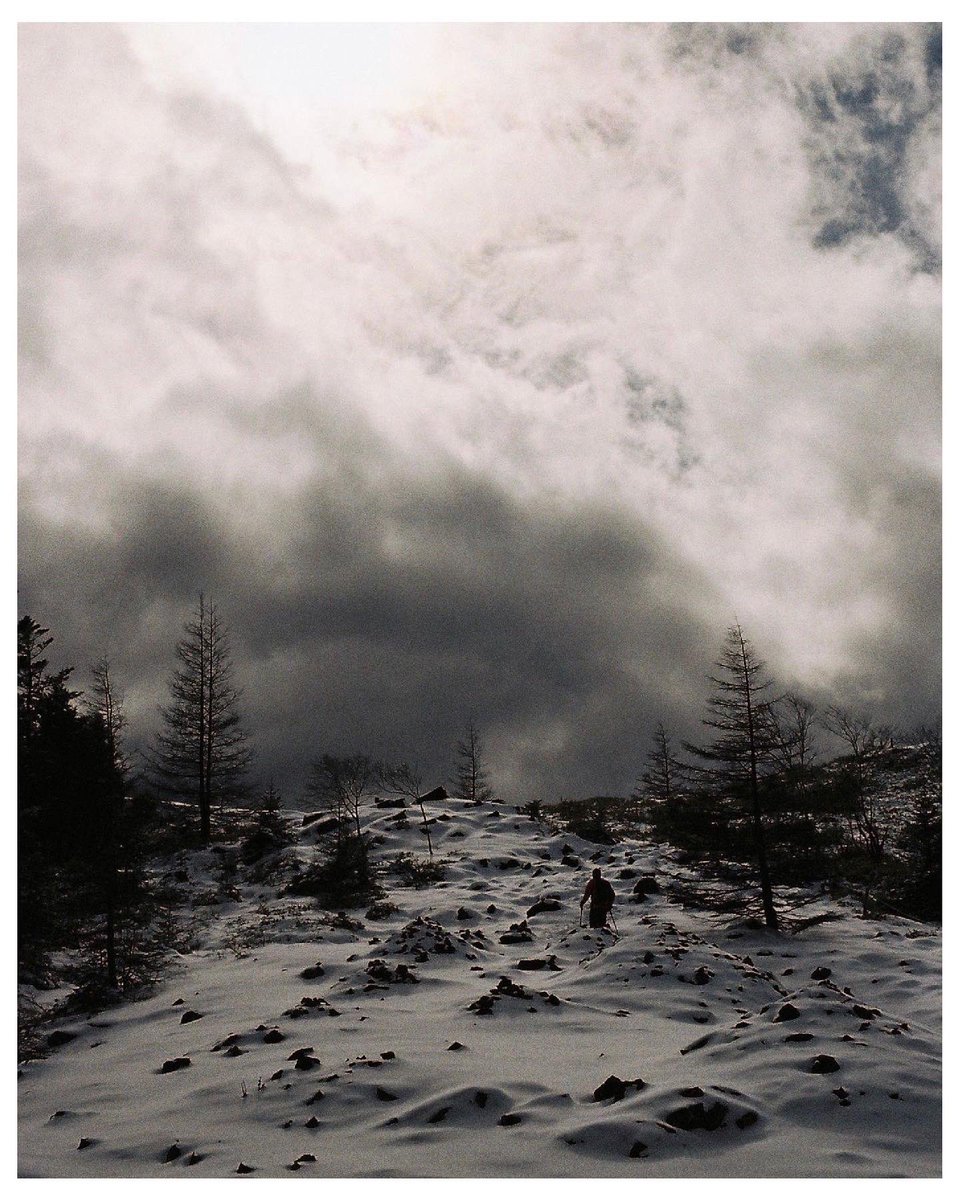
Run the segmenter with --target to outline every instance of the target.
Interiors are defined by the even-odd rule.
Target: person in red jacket
[[[581,912],[589,900],[590,905],[589,912],[589,923],[591,928],[601,928],[605,926],[615,898],[614,890],[608,880],[603,879],[600,868],[595,868],[592,873],[592,877],[587,883],[580,906]]]

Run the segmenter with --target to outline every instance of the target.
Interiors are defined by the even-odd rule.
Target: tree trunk
[[[108,983],[110,987],[116,989],[118,984],[116,949],[115,909],[112,882],[107,896],[106,915],[106,940],[107,974]]]

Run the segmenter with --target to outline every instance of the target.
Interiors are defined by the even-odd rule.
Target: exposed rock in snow
[[[240,899],[205,912],[197,949],[183,955],[153,996],[119,1004],[96,1031],[78,1018],[51,1043],[51,1056],[20,1065],[20,1171],[29,1176],[285,1177],[294,1170],[323,1175],[625,1177],[781,1175],[786,1168],[799,1176],[925,1176],[939,1172],[940,994],[938,930],[901,919],[873,921],[811,894],[806,913],[833,913],[837,919],[779,935],[678,906],[670,897],[676,859],[666,848],[635,841],[603,848],[482,806],[445,800],[443,879],[434,889],[396,888],[364,918],[325,912],[312,900],[238,882]],[[617,904],[618,933],[578,927],[579,898],[597,852],[612,877],[633,879],[643,905]],[[421,851],[416,821],[401,829],[389,809],[374,811],[368,830],[384,857]],[[290,823],[303,831],[289,869],[305,869],[314,857],[316,821],[294,814]],[[199,856],[182,859],[191,881],[206,887]],[[303,995],[303,979],[323,979],[323,995]]]

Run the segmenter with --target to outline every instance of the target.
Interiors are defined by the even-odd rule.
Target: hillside
[[[233,898],[208,907],[195,950],[178,956],[154,995],[60,1026],[50,1056],[20,1064],[20,1175],[222,1177],[249,1170],[256,1176],[930,1176],[940,1174],[940,930],[897,918],[861,921],[853,908],[813,897],[802,913],[838,918],[776,935],[680,906],[667,885],[676,870],[668,847],[633,841],[602,847],[543,828],[508,809],[449,800],[430,829],[447,877],[422,891],[384,879],[395,913],[382,907],[341,917],[240,874]],[[578,900],[592,865],[600,865],[617,888],[616,934],[579,927]],[[367,824],[381,858],[426,851],[421,828],[396,810],[378,809]],[[162,869],[197,887],[211,888],[219,853],[214,848],[178,856]],[[285,874],[315,856],[315,828],[292,813],[298,833]],[[661,885],[636,901],[631,888],[645,876]]]

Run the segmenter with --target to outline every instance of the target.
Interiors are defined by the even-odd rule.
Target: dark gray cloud
[[[657,718],[686,724],[698,669],[709,659],[714,632],[686,607],[683,594],[702,597],[709,584],[677,562],[659,536],[607,506],[523,504],[480,475],[466,473],[452,462],[433,465],[426,478],[390,472],[361,482],[362,469],[350,472],[342,445],[339,476],[306,486],[293,502],[296,519],[272,545],[216,512],[196,495],[143,481],[118,488],[110,508],[123,517],[103,536],[42,520],[26,503],[22,519],[21,605],[55,628],[63,651],[83,665],[109,651],[126,683],[136,737],[149,736],[159,674],[172,668],[172,645],[200,587],[218,600],[230,625],[248,713],[261,749],[261,771],[295,792],[310,758],[324,749],[414,755],[442,774],[464,723],[474,715],[485,729],[493,767],[503,785],[530,795],[626,786],[637,769],[639,739]],[[552,748],[547,761],[541,753],[541,730]],[[659,595],[662,579],[671,578],[673,593]]]

